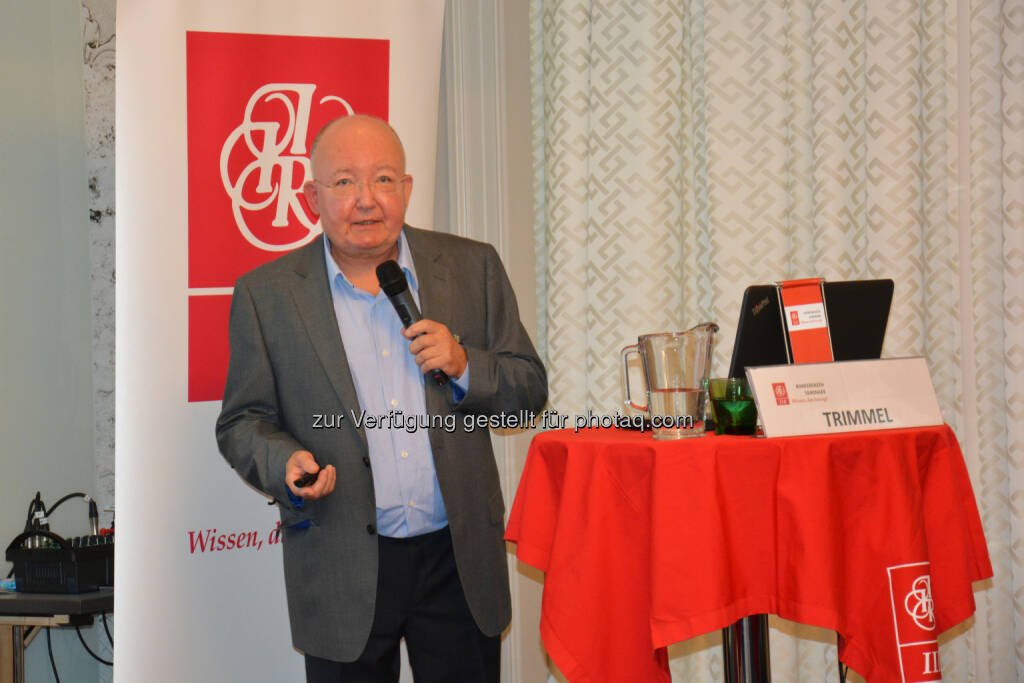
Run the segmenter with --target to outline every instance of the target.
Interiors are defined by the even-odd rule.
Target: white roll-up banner
[[[119,0],[117,4],[116,170],[116,432],[115,679],[116,683],[302,681],[302,656],[291,647],[275,508],[241,481],[218,453],[214,433],[228,360],[227,322],[232,286],[239,275],[317,237],[321,228],[300,195],[310,171],[308,153],[313,136],[326,121],[351,112],[377,115],[390,121],[405,143],[409,172],[416,180],[407,221],[428,228],[432,218],[444,0],[306,0],[302,3],[187,0]]]

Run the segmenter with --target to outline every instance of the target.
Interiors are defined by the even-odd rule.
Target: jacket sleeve
[[[232,299],[229,325],[230,359],[221,412],[216,424],[216,435],[220,452],[235,471],[252,486],[274,498],[280,504],[285,523],[290,513],[298,518],[303,516],[290,504],[285,478],[285,464],[293,452],[304,447],[280,426],[277,390],[273,369],[265,344],[256,305],[243,277],[236,285]]]
[[[520,320],[516,298],[510,282],[498,255],[491,245],[484,245],[484,293],[486,317],[485,329],[486,339],[485,349],[465,345],[470,371],[470,383],[465,396],[456,408],[462,412],[484,414],[512,413],[522,410],[539,412],[546,403],[548,393],[546,371]]]

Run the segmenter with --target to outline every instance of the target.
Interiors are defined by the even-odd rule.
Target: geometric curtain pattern
[[[979,648],[977,666],[993,681],[1024,679],[1024,408],[1024,0],[971,4],[969,32],[969,88],[964,96],[968,106],[969,147],[966,207],[969,229],[963,241],[965,296],[974,314],[964,327],[967,332],[964,348],[974,365],[964,380],[965,405],[971,407],[970,419],[963,423],[973,440],[978,474],[976,485],[995,575],[992,588],[980,595],[978,620],[988,651]]]
[[[818,275],[830,280],[889,277],[897,283],[884,354],[888,356],[921,355],[926,358],[946,421],[956,430],[968,461],[996,574],[989,587],[975,594],[980,607],[975,621],[944,641],[940,653],[947,680],[1017,680],[1024,677],[1024,613],[1019,595],[1024,586],[1024,496],[1024,1],[736,0],[732,2],[661,0],[531,0],[531,53],[539,338],[550,376],[551,407],[567,414],[621,410],[619,350],[642,333],[684,329],[708,319],[720,324],[712,374],[726,372],[743,288],[750,284]],[[834,635],[773,619],[771,638],[773,681],[837,680]],[[721,680],[720,639],[711,634],[676,648],[671,670],[679,680]]]

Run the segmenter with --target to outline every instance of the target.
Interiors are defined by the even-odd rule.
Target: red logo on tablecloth
[[[772,387],[777,405],[789,405],[790,403],[788,396],[788,392],[785,383],[772,383]]]
[[[795,310],[790,311],[791,323],[791,327],[798,327],[800,323],[799,322],[799,313]]]
[[[189,362],[188,401],[220,400],[228,361],[227,321],[232,287],[238,276],[316,238],[321,230],[318,222],[306,205],[300,189],[311,176],[308,152],[314,135],[330,119],[357,112],[388,118],[389,42],[380,40],[191,32],[186,33],[188,153]]]
[[[936,626],[931,588],[930,562],[922,562],[888,567],[888,573],[897,647],[900,658],[902,680],[906,683],[941,680],[937,639],[935,633]]]
[[[914,579],[911,589],[904,598],[904,608],[919,628],[930,631],[935,629],[934,606],[931,593],[930,576],[925,574]]]

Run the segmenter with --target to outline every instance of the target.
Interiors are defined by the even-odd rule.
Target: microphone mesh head
[[[376,269],[376,273],[380,287],[382,288],[387,296],[393,296],[408,289],[408,284],[404,273],[395,260],[388,260],[378,265]]]

